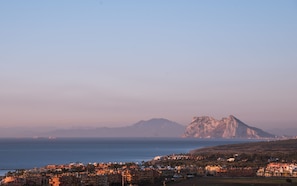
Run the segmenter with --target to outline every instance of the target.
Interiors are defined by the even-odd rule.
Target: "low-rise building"
[[[265,168],[263,167],[259,168],[257,172],[258,177],[259,176],[270,177],[297,177],[297,165],[292,163],[282,163],[272,162],[274,163],[269,163]]]

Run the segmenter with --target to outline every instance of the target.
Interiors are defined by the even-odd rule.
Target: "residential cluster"
[[[160,167],[156,168],[152,166],[147,167],[141,164],[133,163],[94,163],[85,165],[81,163],[70,163],[72,164],[60,165],[48,165],[44,167],[25,170],[17,170],[13,172],[10,172],[1,180],[0,185],[11,186],[37,185],[46,186],[81,186],[88,185],[99,186],[122,185],[151,185],[157,182],[160,183],[162,182],[161,178],[168,177],[172,178],[178,169],[167,166],[168,167]]]
[[[272,177],[297,177],[297,164],[293,163],[284,163],[272,162],[274,163],[270,163],[265,167],[261,167],[257,172],[257,176]]]
[[[239,164],[249,160],[241,158],[237,153],[228,158],[220,157],[201,165],[201,162],[206,160],[207,157],[201,156],[196,156],[185,154],[178,155],[156,156],[153,160],[139,164],[137,163],[91,163],[87,164],[77,163],[72,163],[64,165],[48,165],[44,167],[25,170],[17,170],[13,172],[8,172],[6,176],[1,180],[0,185],[11,186],[37,185],[44,186],[101,186],[148,185],[165,185],[169,182],[186,179],[199,176],[221,176],[244,177],[264,176],[269,177],[273,176],[284,177],[297,177],[297,165],[292,163],[268,162],[271,160],[267,160],[267,167],[250,166]]]

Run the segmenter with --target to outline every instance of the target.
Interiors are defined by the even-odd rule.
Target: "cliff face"
[[[238,119],[231,115],[230,116],[226,118],[222,118],[221,120],[217,120],[211,117],[207,116],[198,117],[194,117],[192,122],[187,126],[184,134],[183,137],[206,138],[243,138],[252,139],[271,138],[275,137],[275,136],[255,127],[251,127],[247,125]]]

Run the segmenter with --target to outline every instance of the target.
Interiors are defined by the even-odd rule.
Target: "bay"
[[[192,150],[204,147],[227,144],[242,143],[251,140],[226,140],[206,139],[172,138],[60,138],[54,139],[40,138],[36,139],[26,138],[22,139],[2,138],[0,141],[0,170],[23,169],[27,169],[37,167],[41,167],[50,164],[67,164],[73,162],[89,163],[98,162],[138,162],[152,160],[155,156],[164,155],[187,153]]]

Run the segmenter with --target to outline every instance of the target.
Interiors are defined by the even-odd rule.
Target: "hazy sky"
[[[132,1],[124,0],[112,1],[86,0],[16,1],[4,0],[0,2],[0,127],[15,126],[56,126],[60,127],[81,126],[121,126],[156,117],[162,117],[188,125],[194,116],[208,115],[219,119],[224,116],[233,115],[250,125],[262,128],[274,127],[278,125],[282,127],[292,127],[297,125],[297,0],[252,0],[232,1],[164,0]]]

